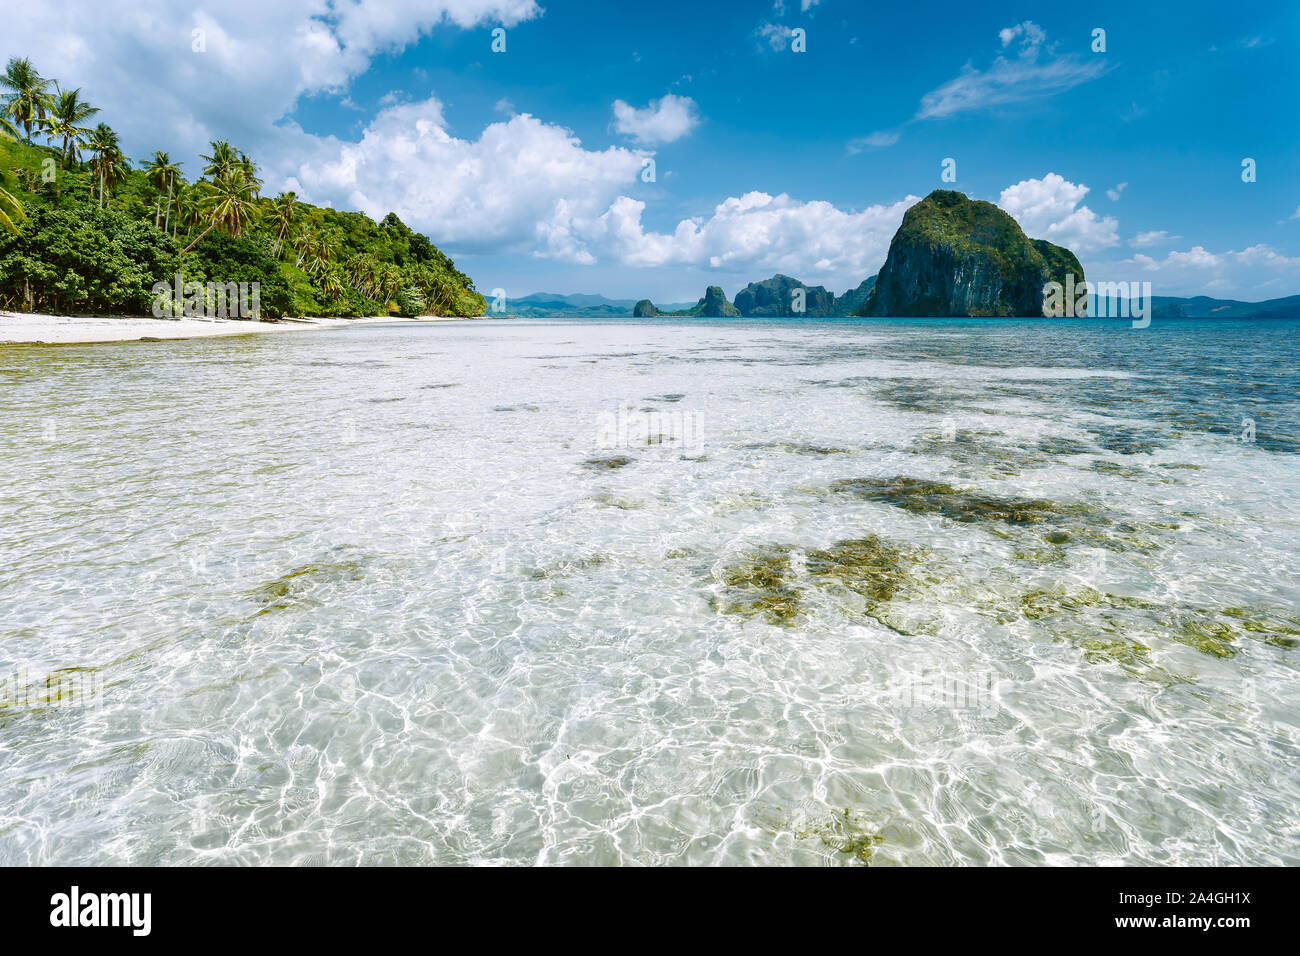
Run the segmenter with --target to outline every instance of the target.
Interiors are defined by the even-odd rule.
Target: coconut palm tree
[[[0,228],[14,233],[18,232],[16,221],[21,221],[26,218],[20,201],[0,185]],[[18,132],[11,122],[0,117],[0,139],[18,139]]]
[[[168,153],[163,151],[156,151],[151,159],[143,162],[141,169],[145,172],[147,181],[157,190],[155,226],[158,227],[163,214],[163,189],[167,188],[167,206],[170,213],[171,191],[175,177],[179,172],[179,164],[172,163]]]
[[[390,264],[383,267],[377,282],[380,301],[387,303],[394,297],[403,284],[401,271],[395,266]]]
[[[183,227],[187,230],[187,238],[204,222],[202,201],[203,193],[199,184],[187,185],[182,182],[178,186],[176,197],[176,218],[173,224],[173,237],[175,237],[179,229]]]
[[[240,152],[237,157],[235,167],[244,178],[253,188],[253,195],[257,197],[264,181],[257,176],[258,166],[245,154]]]
[[[346,287],[341,274],[334,265],[325,269],[316,281],[321,292],[329,299],[338,299],[342,297]]]
[[[60,167],[69,162],[79,162],[82,140],[90,130],[82,124],[101,111],[80,99],[80,89],[63,90],[55,83],[55,94],[51,99],[46,122],[47,138],[51,140],[61,139]]]
[[[182,252],[187,252],[214,228],[218,227],[232,236],[238,236],[256,215],[257,209],[254,197],[254,188],[243,176],[241,172],[234,170],[217,178],[214,182],[207,185],[201,205],[209,220],[209,224],[200,235],[190,242]]]
[[[10,91],[3,106],[4,112],[16,123],[21,123],[24,129],[27,143],[31,143],[32,128],[44,122],[50,102],[49,90],[50,81],[40,76],[29,59],[14,57],[8,61],[4,74],[0,74],[0,87]]]
[[[300,232],[293,238],[292,243],[297,254],[295,263],[295,267],[301,269],[305,260],[309,254],[315,241],[313,236]]]
[[[304,269],[313,276],[319,276],[337,255],[338,244],[334,237],[313,234],[298,236],[294,243],[298,253],[297,266]]]
[[[21,202],[4,188],[0,186],[0,228],[16,234],[18,230],[17,223],[26,219]]]
[[[345,265],[347,275],[352,285],[371,298],[375,297],[376,281],[381,268],[379,263],[372,255],[364,254],[355,254],[349,257]]]
[[[123,179],[129,168],[129,163],[121,151],[117,133],[105,124],[101,122],[90,134],[85,144],[86,148],[95,153],[95,157],[91,160],[92,169],[96,172],[99,186],[99,207],[103,208],[105,204],[106,192]]]
[[[239,158],[236,151],[227,141],[211,141],[210,146],[212,151],[211,155],[199,155],[206,164],[203,170],[203,175],[209,177],[214,181],[226,175],[237,167],[239,163]]]
[[[277,234],[272,246],[272,255],[278,259],[285,236],[296,216],[297,210],[297,198],[295,192],[281,192],[271,203],[271,212],[273,221],[277,228]]]
[[[172,194],[178,180],[181,176],[179,167],[184,163],[168,163],[164,170],[166,174],[168,190],[163,227],[164,234],[168,231],[171,216]]]

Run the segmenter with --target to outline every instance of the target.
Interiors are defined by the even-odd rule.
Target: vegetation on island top
[[[889,253],[868,298],[855,314],[863,316],[1044,316],[1044,285],[1051,280],[1065,285],[1068,273],[1081,285],[1084,279],[1083,267],[1072,251],[1044,240],[1031,240],[1012,216],[990,202],[969,199],[965,194],[951,190],[936,190],[907,210],[890,244]]]
[[[482,315],[486,304],[470,279],[425,236],[410,229],[392,212],[377,223],[365,215],[309,205],[290,192],[264,197],[257,163],[226,141],[213,142],[192,182],[167,152],[157,151],[134,167],[122,151],[116,133],[103,122],[92,125],[100,111],[82,98],[82,93],[41,76],[28,59],[12,57],[0,77],[0,309],[76,313],[149,314],[155,298],[151,287],[182,274],[188,283],[260,283],[261,316]]]

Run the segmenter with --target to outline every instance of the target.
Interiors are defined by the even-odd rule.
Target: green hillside
[[[425,236],[410,229],[392,212],[377,223],[364,214],[312,206],[290,193],[263,197],[256,163],[226,142],[216,142],[190,177],[163,152],[135,163],[121,153],[115,133],[106,125],[89,126],[96,113],[79,95],[39,76],[27,61],[12,58],[0,78],[0,261],[0,309],[87,314],[150,315],[154,284],[182,274],[187,282],[260,282],[262,316],[482,315],[486,304],[471,280]]]

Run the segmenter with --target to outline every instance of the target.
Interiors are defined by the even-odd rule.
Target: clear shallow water
[[[249,339],[0,350],[0,864],[507,863],[1299,863],[1300,586],[1300,432],[1298,323],[1156,323],[1147,331],[1098,322],[525,322],[374,327]],[[607,426],[641,409],[658,409],[651,436]],[[1255,421],[1255,442],[1240,442],[1243,417]]]

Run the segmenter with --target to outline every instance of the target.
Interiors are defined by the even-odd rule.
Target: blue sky
[[[841,292],[877,270],[906,205],[936,188],[954,188],[1007,207],[1030,233],[1075,248],[1092,278],[1152,281],[1154,293],[1255,299],[1300,293],[1300,153],[1294,108],[1300,89],[1300,4],[861,4],[845,0],[630,4],[478,0],[218,1],[195,5],[165,0],[66,0],[8,15],[0,55],[29,55],[43,72],[82,89],[138,157],[160,147],[186,159],[189,172],[210,137],[228,137],[262,164],[269,189],[292,188],[311,200],[381,216],[392,209],[452,254],[483,290],[585,292],[668,301],[693,300],[711,283],[732,295],[745,283],[782,271]],[[956,159],[956,183],[939,180],[943,159]],[[790,30],[805,30],[806,52],[791,50]],[[1242,160],[1256,160],[1256,182],[1242,182]],[[505,29],[505,53],[490,49],[496,27]],[[1092,51],[1095,28],[1105,29],[1105,52]],[[642,178],[647,159],[654,159],[655,182]]]

